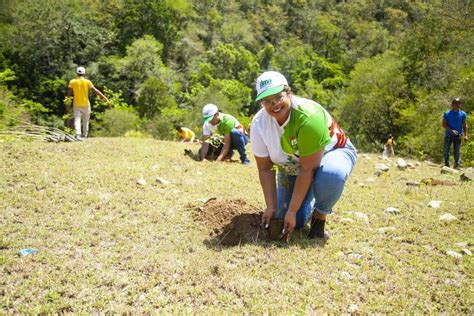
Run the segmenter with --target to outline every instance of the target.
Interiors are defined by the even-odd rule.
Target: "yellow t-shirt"
[[[195,136],[194,132],[191,130],[185,127],[181,127],[181,132],[177,131],[178,135],[182,138],[186,140],[190,140],[194,138]]]
[[[90,106],[90,104],[88,96],[89,91],[93,86],[92,82],[89,80],[81,76],[71,80],[69,83],[68,87],[72,89],[74,98],[73,99],[73,106],[76,107],[86,107]]]

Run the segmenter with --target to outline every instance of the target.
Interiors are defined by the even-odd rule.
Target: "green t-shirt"
[[[240,125],[238,121],[232,115],[221,113],[221,120],[217,126],[217,133],[223,135],[228,135],[230,134],[232,129],[237,127]]]
[[[301,157],[309,156],[317,152],[322,149],[331,142],[331,138],[329,134],[327,118],[322,107],[313,101],[312,103],[303,103],[294,107],[293,108],[288,122],[283,127],[283,133],[281,139],[281,147],[284,153],[291,155],[297,155]]]

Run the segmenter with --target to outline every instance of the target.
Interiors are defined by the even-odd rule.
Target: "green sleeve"
[[[303,157],[309,156],[319,151],[331,142],[327,125],[326,118],[323,111],[319,111],[306,118],[304,122],[301,124],[300,129],[298,135],[298,148],[300,156]]]

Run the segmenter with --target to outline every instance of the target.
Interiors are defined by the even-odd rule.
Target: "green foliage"
[[[137,110],[141,117],[152,118],[157,115],[161,113],[161,110],[167,107],[172,107],[176,106],[176,102],[172,95],[170,95],[169,90],[164,82],[159,79],[155,77],[148,77],[143,84],[141,84],[139,89],[136,94],[137,94]]]
[[[291,86],[296,94],[315,100],[324,105],[329,104],[332,96],[332,91],[342,87],[346,79],[339,65],[329,62],[328,60],[317,55],[309,45],[302,43],[299,39],[293,38],[289,38],[282,41],[282,46],[275,54],[270,65],[270,69],[275,69],[281,71],[287,78]],[[291,51],[284,49],[284,47],[292,47]]]
[[[173,0],[152,1],[118,0],[15,1],[4,0],[0,14],[0,84],[2,88],[1,112],[55,126],[64,112],[63,102],[67,81],[73,77],[75,68],[79,65],[87,67],[87,75],[100,90],[107,89],[107,96],[119,95],[125,105],[119,108],[152,122],[162,120],[179,122],[195,130],[201,130],[200,114],[203,104],[214,102],[224,111],[247,121],[260,107],[252,99],[256,77],[264,70],[279,70],[285,75],[296,94],[313,99],[326,107],[349,133],[358,147],[379,151],[389,131],[398,139],[397,151],[440,159],[439,116],[453,96],[461,96],[464,101],[463,108],[471,117],[474,106],[471,97],[474,93],[474,5],[472,1],[382,1],[368,0],[344,1],[274,0],[270,1],[236,0],[223,1]],[[108,105],[92,96],[93,121],[98,125],[100,116],[108,110]],[[168,127],[164,126],[154,134],[169,137]],[[163,111],[173,113],[176,117],[161,118]]]
[[[0,85],[4,85],[8,82],[16,80],[15,72],[10,69],[5,69],[5,70],[0,72]]]
[[[255,57],[250,51],[241,46],[236,46],[232,44],[225,44],[218,42],[213,49],[209,51],[206,55],[207,60],[210,65],[210,75],[216,79],[233,79],[238,80],[250,87],[255,80],[259,73],[259,66]],[[206,69],[207,65],[205,63],[202,68]]]
[[[401,63],[396,53],[389,51],[377,57],[360,62],[351,73],[351,79],[350,84],[341,97],[342,102],[337,114],[343,127],[348,130],[351,136],[362,149],[376,149],[384,142],[390,132],[395,136],[409,134],[412,128],[410,124],[410,118],[413,112],[405,109],[409,108],[409,103],[403,101],[408,92],[404,79],[400,71]]]
[[[163,56],[166,60],[170,54],[171,49],[180,36],[179,30],[185,25],[187,21],[194,13],[190,2],[185,0],[173,1],[162,1],[144,2],[129,0],[124,0],[120,10],[114,11],[114,18],[117,34],[117,38],[121,47],[124,48],[129,45],[136,39],[148,34],[152,35],[160,41],[164,46]]]
[[[162,109],[160,115],[156,115],[151,119],[144,121],[144,127],[145,131],[150,134],[155,138],[163,139],[167,140],[171,140],[175,139],[176,132],[175,127],[176,124],[181,124],[186,116],[187,112],[183,110],[174,105],[170,106]]]
[[[133,112],[120,108],[112,108],[114,109],[109,109],[99,116],[98,115],[99,122],[98,126],[95,131],[95,136],[110,137],[115,137],[124,136],[127,132],[135,130],[139,127],[139,123],[140,121],[138,115]]]
[[[463,167],[474,167],[474,141],[470,141],[466,143],[463,142],[463,144],[461,148],[461,155],[462,163]]]

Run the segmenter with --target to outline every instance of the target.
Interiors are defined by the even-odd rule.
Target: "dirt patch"
[[[264,238],[264,233],[260,227],[262,213],[255,207],[250,205],[245,201],[241,199],[234,199],[232,200],[212,200],[204,204],[195,208],[194,216],[196,220],[203,222],[210,231],[210,236],[217,241],[220,245],[227,246],[233,246],[257,241],[261,238]]]

